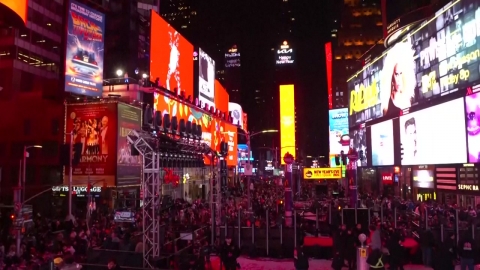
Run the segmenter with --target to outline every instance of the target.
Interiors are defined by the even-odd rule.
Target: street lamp
[[[247,142],[247,169],[251,171],[250,152],[250,148],[251,150],[250,143],[250,138],[257,135],[267,133],[277,133],[278,131],[279,130],[269,129],[270,130],[265,130],[253,133],[245,132],[245,134],[241,133],[238,133],[245,136],[246,136]],[[250,171],[247,177],[247,187],[248,201],[248,205],[249,211],[251,208],[251,193],[250,189],[251,181],[250,177],[251,175]]]
[[[123,70],[119,69],[116,71],[116,75],[119,77],[121,77],[123,74]]]
[[[28,149],[33,148],[43,148],[42,145],[32,145],[30,146],[24,146],[23,155],[23,162],[22,181],[22,185],[21,183],[22,191],[22,201],[25,200],[25,192],[26,174],[26,160],[28,156],[29,158],[29,154],[27,151]]]

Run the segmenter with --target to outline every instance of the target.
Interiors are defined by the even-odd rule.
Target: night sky
[[[244,1],[230,0],[225,1],[213,0],[201,0],[198,9],[198,15],[195,34],[190,37],[193,43],[203,48],[218,61],[222,59],[224,50],[236,43],[242,51],[242,106],[247,113],[252,112],[253,101],[253,91],[262,87],[270,88],[270,81],[265,84],[265,80],[272,80],[267,75],[274,71],[275,67],[271,52],[271,48],[277,48],[282,40],[288,39],[296,44],[297,80],[296,90],[298,131],[307,134],[304,145],[306,155],[328,155],[328,107],[326,83],[324,43],[329,41],[332,17],[339,13],[330,4],[335,0],[289,0],[294,19],[291,36],[282,32],[285,28],[285,21],[282,17],[281,5],[283,0],[248,0]],[[249,114],[249,126],[256,129],[267,128],[255,126],[254,116]],[[271,91],[279,89],[259,89],[263,91]]]

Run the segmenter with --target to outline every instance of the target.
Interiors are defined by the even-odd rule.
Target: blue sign
[[[101,96],[103,88],[104,49],[105,15],[97,11],[75,1],[70,1],[68,16],[66,55],[65,64],[65,91],[77,94],[89,96]]]
[[[350,141],[349,138],[348,108],[339,109],[329,110],[329,149],[330,155],[339,155],[342,150],[346,153],[348,153]]]

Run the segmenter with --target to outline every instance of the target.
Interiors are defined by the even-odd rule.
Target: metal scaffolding
[[[139,152],[143,159],[143,168],[141,185],[141,189],[143,192],[143,205],[142,209],[143,217],[143,267],[154,268],[151,259],[160,257],[160,218],[157,210],[160,206],[162,185],[160,177],[160,171],[159,156],[156,152],[157,140],[148,133],[146,132],[133,130],[128,134],[127,138],[130,144]]]

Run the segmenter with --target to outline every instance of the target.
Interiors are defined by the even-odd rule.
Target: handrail
[[[83,263],[79,263],[77,264],[83,266],[100,267],[107,268],[107,265],[97,264]],[[139,270],[151,270],[150,268],[146,268],[132,267],[128,267],[122,266],[122,269],[126,269]],[[158,270],[169,270],[167,269],[163,269],[155,268]]]
[[[181,236],[179,237],[164,243],[163,246],[164,246],[168,244],[173,243],[179,240],[183,240],[181,239],[185,238],[189,236]],[[194,230],[190,232],[191,231],[182,232],[184,233],[188,233],[192,234],[192,235],[198,231],[209,227],[205,226],[203,227],[202,227],[198,229]]]

